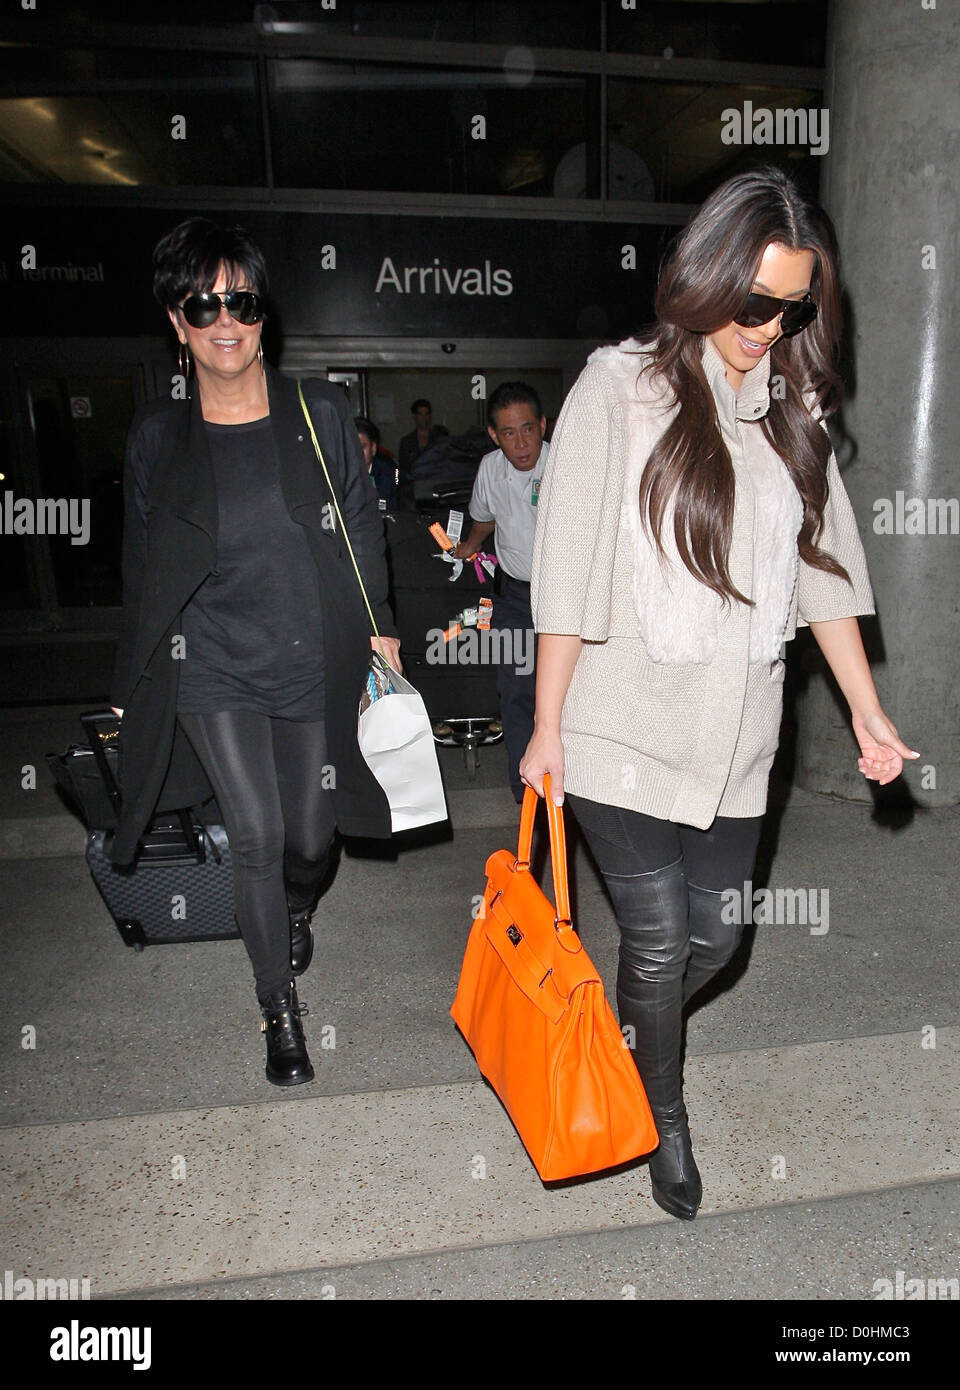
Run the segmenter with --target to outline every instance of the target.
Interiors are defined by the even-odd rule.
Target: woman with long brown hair
[[[535,732],[520,766],[522,780],[543,795],[543,774],[550,773],[555,801],[566,793],[611,896],[621,933],[617,993],[620,1019],[655,1116],[661,1143],[649,1160],[653,1194],[660,1207],[683,1220],[695,1217],[703,1191],[690,1140],[680,1066],[683,1007],[732,956],[742,935],[743,912],[730,912],[731,895],[751,879],[782,711],[783,643],[808,624],[850,706],[863,777],[886,784],[914,757],[879,704],[856,618],[874,611],[865,556],[823,421],[837,406],[841,383],[833,365],[841,330],[836,241],[830,220],[781,170],[767,166],[735,177],[716,190],[677,239],[662,268],[655,303],[657,323],[645,336],[595,351],[563,405],[541,490],[532,579],[532,606],[539,642]]]

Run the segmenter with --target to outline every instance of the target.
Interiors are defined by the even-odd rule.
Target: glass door
[[[122,481],[125,438],[136,403],[134,375],[80,372],[55,377],[30,374],[27,386],[35,449],[38,496],[47,500],[46,513],[56,528],[48,538],[57,602],[61,608],[119,605],[121,601],[120,554],[123,514]]]

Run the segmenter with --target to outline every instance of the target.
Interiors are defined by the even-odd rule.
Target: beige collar
[[[770,371],[770,355],[769,351],[745,374],[739,392],[735,392],[726,377],[725,363],[710,340],[705,337],[703,341],[702,360],[703,369],[716,401],[721,423],[731,428],[735,420],[756,421],[768,412],[770,401],[769,383]]]

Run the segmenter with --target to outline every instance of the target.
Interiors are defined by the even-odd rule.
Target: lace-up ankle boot
[[[290,984],[282,991],[270,995],[260,1001],[263,1018],[260,1030],[266,1034],[267,1049],[266,1078],[275,1085],[290,1086],[312,1081],[315,1074],[307,1053],[301,1018],[301,1007],[298,1000],[295,981],[291,980]]]
[[[293,975],[298,976],[304,973],[311,963],[314,947],[314,939],[310,911],[305,911],[295,916],[291,913],[290,934],[290,962]]]

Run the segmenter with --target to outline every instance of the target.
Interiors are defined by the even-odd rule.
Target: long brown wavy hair
[[[799,557],[812,566],[847,579],[846,569],[818,546],[828,492],[829,438],[802,397],[808,392],[826,419],[838,406],[842,391],[834,363],[842,329],[836,234],[828,215],[815,203],[805,198],[790,177],[775,166],[763,166],[732,178],[714,191],[674,242],[661,267],[655,302],[657,324],[640,338],[644,349],[653,355],[641,371],[663,379],[680,410],[651,453],[642,474],[639,497],[641,517],[663,555],[661,532],[668,501],[675,497],[674,534],[679,555],[693,575],[724,599],[752,603],[733,584],[727,569],[734,510],[734,470],[719,425],[715,403],[700,360],[706,335],[730,325],[749,293],[766,247],[772,242],[791,250],[814,251],[811,293],[819,312],[812,324],[791,338],[779,338],[770,350],[770,372],[783,378],[783,399],[773,398],[759,427],[785,464],[803,503],[803,519],[798,538]]]

